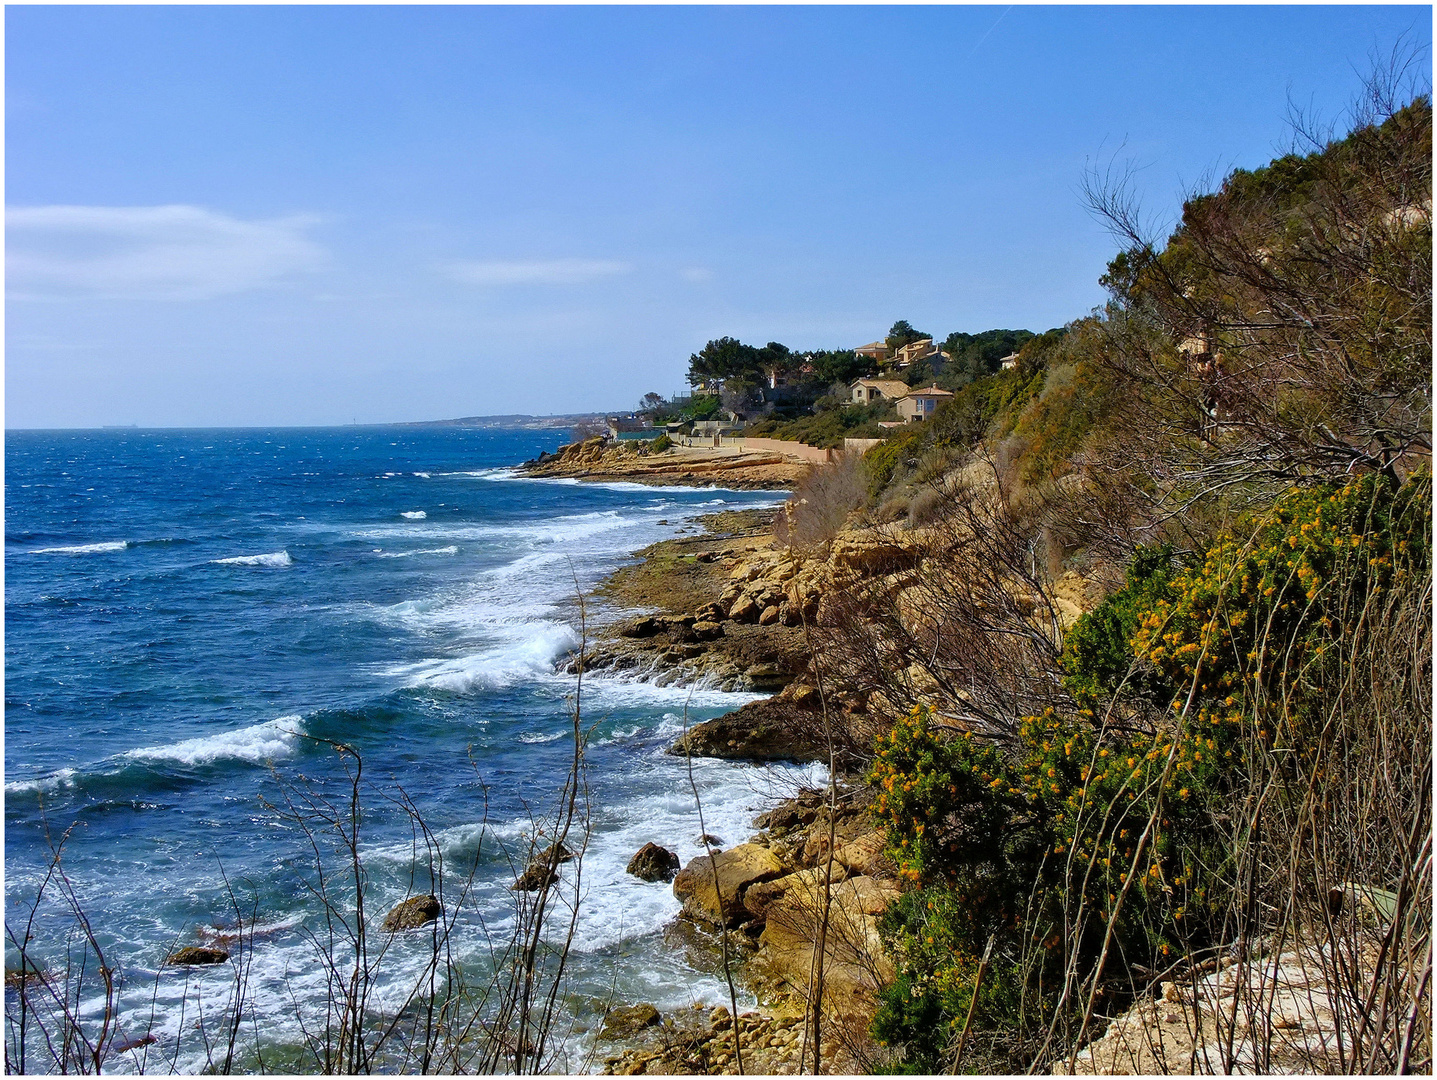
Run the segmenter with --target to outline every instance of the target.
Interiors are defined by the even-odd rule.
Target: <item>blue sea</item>
[[[235,970],[164,967],[168,952],[244,922],[259,931],[247,955],[247,1016],[261,1041],[298,1046],[301,1021],[326,990],[311,933],[321,917],[310,838],[284,808],[307,793],[342,801],[348,789],[339,742],[362,760],[360,843],[371,922],[412,892],[429,890],[426,859],[398,799],[407,795],[432,833],[454,890],[473,871],[471,905],[453,939],[462,956],[482,968],[490,942],[514,924],[514,865],[558,794],[570,763],[575,680],[554,665],[581,641],[580,594],[651,542],[692,531],[698,514],[775,503],[775,493],[524,479],[511,467],[565,441],[561,432],[392,428],[11,432],[6,434],[5,875],[7,929],[21,929],[54,850],[120,986],[120,1039],[156,1038],[144,1051],[118,1055],[109,1067],[201,1069],[206,1058],[193,1029],[198,1001],[212,1009],[225,1003]],[[683,760],[662,753],[684,725],[731,710],[753,695],[587,677],[582,688],[590,827],[565,1007],[587,1028],[593,1001],[650,1002],[665,1010],[727,997],[704,957],[671,944],[664,931],[680,909],[669,888],[626,875],[628,858],[648,840],[676,849],[685,862],[701,853],[699,818]],[[730,845],[747,837],[753,815],[796,782],[818,779],[795,768],[695,762],[707,830]],[[35,952],[50,971],[60,971],[74,921],[53,882],[34,922]],[[422,950],[399,941],[382,975],[400,985]],[[568,1068],[584,1068],[585,1035],[576,1033]],[[590,624],[623,614],[588,607]],[[7,941],[7,968],[20,962]]]

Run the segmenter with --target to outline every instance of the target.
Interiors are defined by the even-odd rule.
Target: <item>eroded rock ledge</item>
[[[772,453],[740,453],[732,449],[707,450],[677,447],[656,453],[649,452],[646,444],[629,441],[610,442],[600,436],[586,441],[570,444],[526,463],[520,469],[529,476],[609,480],[620,479],[632,482],[669,485],[716,486],[737,489],[790,489],[811,467],[804,462]]]

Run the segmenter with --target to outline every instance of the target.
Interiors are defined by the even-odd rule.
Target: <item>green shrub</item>
[[[1386,760],[1411,781],[1430,764],[1430,730],[1420,703],[1393,733],[1383,734],[1387,706],[1373,705],[1374,685],[1352,690],[1351,672],[1385,662],[1385,618],[1429,617],[1431,477],[1421,473],[1399,489],[1373,475],[1344,486],[1295,490],[1211,545],[1200,563],[1177,569],[1167,547],[1138,549],[1123,589],[1069,631],[1061,664],[1076,707],[1027,718],[1002,742],[942,723],[920,706],[879,739],[869,777],[876,790],[873,808],[901,874],[921,889],[882,922],[900,978],[884,992],[874,1035],[903,1049],[906,1063],[936,1072],[966,1015],[977,961],[990,937],[995,941],[994,971],[1010,970],[1010,995],[980,994],[973,1021],[985,1038],[1009,1038],[1019,1062],[1054,1009],[1082,1007],[1058,996],[1066,976],[1089,981],[1104,954],[1099,988],[1114,1007],[1130,996],[1139,971],[1166,969],[1176,959],[1228,939],[1236,920],[1268,918],[1238,900],[1261,887],[1255,866],[1274,877],[1267,907],[1286,903],[1289,871],[1272,853],[1252,854],[1263,835],[1253,800],[1267,820],[1309,823],[1313,785],[1323,779],[1359,784],[1383,745],[1413,737],[1421,746],[1412,758],[1390,750]],[[1360,865],[1385,884],[1397,871],[1370,853],[1371,840],[1339,831],[1323,832],[1324,855],[1349,876]],[[1118,723],[1097,721],[1135,662],[1149,669]],[[1430,656],[1401,661],[1387,680],[1407,694],[1403,664],[1430,665]],[[1272,841],[1286,852],[1290,835]]]
[[[1127,568],[1125,586],[1091,611],[1083,615],[1066,634],[1060,662],[1064,670],[1064,685],[1083,709],[1093,709],[1101,698],[1115,694],[1126,681],[1125,690],[1152,696],[1166,692],[1171,697],[1171,684],[1147,668],[1135,670],[1131,642],[1141,619],[1159,599],[1169,596],[1168,584],[1172,574],[1173,552],[1170,543],[1157,546],[1137,548]]]
[[[649,442],[648,449],[650,453],[661,453],[667,451],[675,444],[666,432]]]

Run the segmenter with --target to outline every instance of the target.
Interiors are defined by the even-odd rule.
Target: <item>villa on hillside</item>
[[[880,365],[887,361],[890,355],[890,351],[884,341],[876,341],[871,343],[857,347],[853,350],[856,356],[862,356],[871,359]]]
[[[999,362],[1000,370],[1005,371],[1015,369],[1018,365],[1018,354],[1015,352],[1001,358]]]
[[[924,338],[901,347],[895,352],[889,366],[899,370],[905,370],[916,363],[927,362],[935,374],[940,373],[945,362],[951,358],[936,346],[931,338]]]
[[[925,389],[910,391],[896,402],[896,407],[900,416],[908,423],[918,422],[930,418],[943,400],[954,396],[951,392],[940,389],[935,385]]]
[[[851,384],[851,399],[853,404],[868,405],[880,399],[898,399],[910,393],[906,383],[898,380],[868,379],[858,379]]]

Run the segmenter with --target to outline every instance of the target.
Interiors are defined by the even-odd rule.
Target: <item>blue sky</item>
[[[1288,98],[1340,122],[1372,54],[1403,40],[1431,54],[1431,7],[9,7],[6,11],[6,426],[330,424],[629,408],[646,392],[681,389],[689,355],[717,335],[803,347],[848,347],[878,338],[899,317],[929,332],[1061,325],[1102,301],[1097,280],[1115,246],[1082,207],[1078,187],[1089,164],[1132,160],[1145,205],[1172,218],[1186,192],[1235,166],[1258,166],[1285,148]]]

